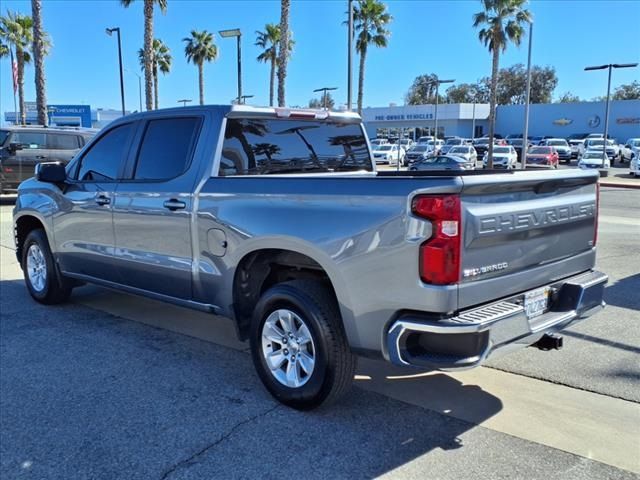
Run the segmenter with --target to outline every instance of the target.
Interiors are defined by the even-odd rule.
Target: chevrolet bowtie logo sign
[[[563,126],[565,126],[570,124],[574,121],[573,120],[566,118],[561,118],[556,120],[555,121],[554,119],[553,124]]]

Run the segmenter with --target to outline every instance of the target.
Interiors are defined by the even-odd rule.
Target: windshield
[[[446,145],[462,145],[463,141],[462,139],[449,139],[446,141]]]
[[[425,145],[418,145],[414,147],[413,151],[418,152],[426,151],[427,150],[427,146]]]
[[[588,142],[589,147],[595,147],[599,146],[602,147],[604,143],[604,140],[602,139],[597,139],[595,140],[589,140],[589,144]],[[613,145],[613,141],[608,139],[607,144],[609,146]]]
[[[601,152],[585,152],[583,155],[583,159],[602,159],[603,153]]]
[[[10,133],[10,131],[6,130],[0,130],[0,146],[4,145],[4,144],[8,137]]]
[[[529,151],[530,154],[545,154],[545,155],[550,153],[551,149],[546,147],[533,147],[535,148],[531,148]]]
[[[469,153],[470,150],[469,147],[463,147],[459,146],[457,147],[453,147],[450,151],[450,153]]]
[[[476,142],[477,145],[488,145],[489,141],[489,139],[481,139]]]
[[[548,145],[553,146],[567,146],[567,142],[564,140],[548,140],[547,143]]]
[[[228,118],[226,127],[219,176],[321,172],[372,171],[371,159],[361,124],[352,122],[346,123],[335,121],[297,120],[268,118],[264,119],[248,118]]]
[[[390,145],[382,145],[377,148],[377,150],[382,151],[388,151],[392,149],[392,146]]]
[[[510,148],[506,147],[494,147],[494,153],[510,153]]]
[[[640,140],[633,140],[635,141],[631,142],[631,145],[635,147],[640,147]]]

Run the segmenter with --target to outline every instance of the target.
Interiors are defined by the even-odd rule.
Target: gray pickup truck
[[[394,364],[450,371],[478,366],[491,355],[534,344],[543,349],[560,347],[559,331],[601,309],[607,276],[595,270],[598,206],[597,172],[572,170],[552,171],[376,172],[365,130],[357,114],[238,106],[206,106],[155,111],[127,116],[106,127],[66,166],[53,163],[39,164],[35,177],[21,183],[14,213],[16,251],[31,297],[46,305],[67,300],[73,288],[89,282],[232,318],[240,338],[249,340],[256,369],[265,386],[279,401],[299,409],[309,409],[337,398],[351,385],[358,355],[386,358]]]

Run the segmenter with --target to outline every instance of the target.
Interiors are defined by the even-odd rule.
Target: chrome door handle
[[[172,199],[165,201],[163,204],[164,207],[172,211],[173,211],[186,208],[186,203],[178,200],[176,199]]]
[[[111,202],[110,198],[102,195],[95,198],[95,202],[99,205],[103,206],[104,205],[109,205]]]

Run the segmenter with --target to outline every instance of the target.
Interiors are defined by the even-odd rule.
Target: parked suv
[[[61,162],[65,164],[69,162],[78,151],[95,135],[96,131],[92,129],[75,129],[53,128],[38,126],[17,126],[0,129],[0,193],[15,191],[21,182],[33,176],[36,164],[43,162]]]

